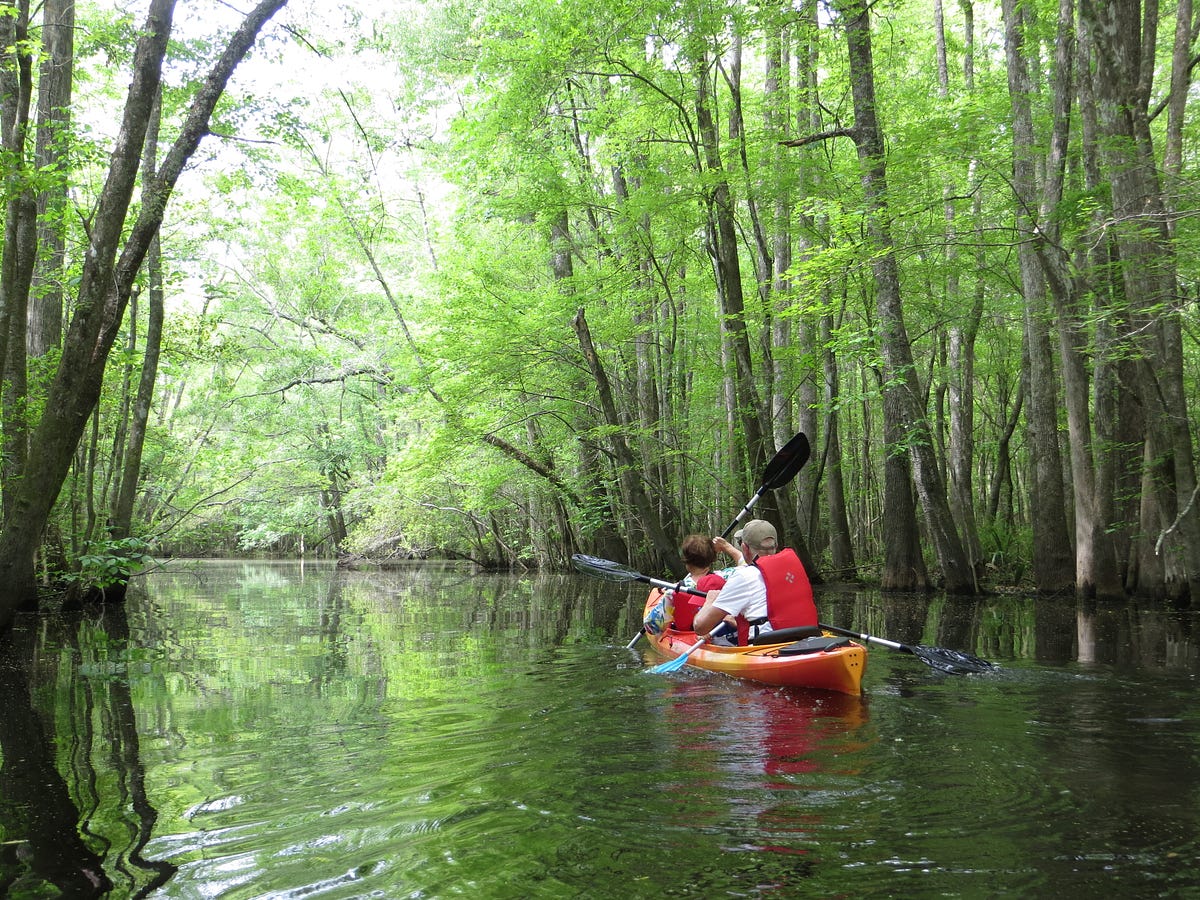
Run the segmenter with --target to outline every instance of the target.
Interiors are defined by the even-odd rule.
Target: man
[[[818,617],[812,597],[812,589],[802,564],[792,549],[777,550],[777,531],[770,522],[755,519],[750,521],[735,536],[737,550],[720,538],[714,540],[714,547],[739,559],[737,567],[720,590],[709,592],[702,608],[696,613],[693,624],[694,631],[704,636],[729,615],[738,624],[738,644],[743,645],[752,639],[776,629],[817,625]]]

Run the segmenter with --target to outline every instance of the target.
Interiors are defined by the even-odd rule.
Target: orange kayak
[[[734,647],[706,644],[688,656],[686,665],[770,685],[828,690],[855,696],[860,695],[867,656],[866,648],[848,640],[813,637],[779,643]],[[670,626],[661,633],[646,635],[655,652],[669,660],[689,651],[699,639],[694,632],[677,630]],[[660,591],[651,591],[646,604],[646,613],[659,601]]]

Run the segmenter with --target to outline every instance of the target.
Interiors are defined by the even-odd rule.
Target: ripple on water
[[[774,691],[703,673],[666,678],[644,675],[645,661],[619,647],[576,646],[489,656],[467,677],[430,678],[438,690],[404,694],[393,681],[317,696],[277,691],[257,708],[244,696],[238,728],[205,735],[202,716],[188,723],[188,740],[156,743],[150,773],[179,806],[164,806],[152,852],[182,864],[168,895],[219,897],[496,897],[825,896],[1043,896],[1063,885],[1099,885],[1104,871],[1134,895],[1156,870],[1169,890],[1197,863],[1190,790],[1167,791],[1166,760],[1195,759],[1195,718],[1170,705],[1125,695],[1106,678],[1013,669],[989,678],[941,678],[905,657],[870,668],[868,697],[848,699]],[[437,665],[460,666],[452,653],[441,653]]]

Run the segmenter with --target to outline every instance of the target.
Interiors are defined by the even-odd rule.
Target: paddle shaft
[[[986,673],[994,671],[996,667],[994,663],[971,654],[940,647],[932,647],[921,645],[907,645],[874,636],[820,623],[821,628],[847,637],[856,638],[868,644],[873,644],[912,655],[925,664],[943,673],[960,675]]]
[[[895,650],[912,654],[914,650],[910,646],[872,635],[822,623],[818,623],[818,628],[843,636],[859,639],[869,644],[874,644]]]
[[[722,532],[721,537],[727,539],[745,515],[747,515],[760,498],[764,492],[768,489],[766,485],[761,485],[749,501],[735,517],[726,529]]]
[[[701,597],[707,597],[707,593],[693,588],[680,587],[675,583],[646,576],[644,576],[638,579],[659,588],[673,590],[680,593],[684,593]]]

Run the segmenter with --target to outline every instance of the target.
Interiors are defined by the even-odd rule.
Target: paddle
[[[867,634],[820,623],[819,628],[847,637],[856,638],[864,642],[913,655],[930,667],[948,674],[976,674],[992,671],[996,668],[995,664],[970,654],[945,648],[903,644]],[[674,588],[674,583],[650,577],[613,561],[577,554],[572,559],[576,567],[589,574],[612,581],[636,580],[662,588]],[[687,589],[680,589],[685,593],[703,596],[703,592]]]
[[[920,645],[908,645],[867,634],[820,623],[819,628],[844,636],[858,639],[868,644],[872,644],[913,655],[932,668],[950,674],[978,674],[992,671],[997,668],[994,663],[964,652],[952,650],[945,648]]]
[[[572,558],[573,565],[588,574],[610,581],[624,581],[637,580],[667,590],[673,590],[702,597],[707,596],[705,592],[683,587],[676,583],[650,577],[617,562],[584,554],[575,554]],[[626,646],[626,649],[632,649],[644,631],[643,627]]]
[[[674,589],[697,596],[706,596],[705,592],[689,588],[678,588],[675,582],[654,578],[616,562],[584,554],[575,554],[572,558],[573,565],[588,574],[610,581],[638,581],[665,589]]]
[[[728,538],[740,521],[745,517],[766,491],[780,488],[791,481],[808,460],[811,452],[809,441],[804,432],[797,432],[772,458],[764,468],[759,486],[754,494],[721,534],[721,538]],[[625,647],[631,650],[644,632],[643,627]],[[679,591],[683,586],[681,581],[666,586]]]
[[[755,493],[722,534],[722,538],[727,538],[741,520],[752,508],[766,491],[780,488],[791,481],[808,460],[811,452],[809,442],[804,432],[798,432],[784,447],[777,452],[764,469],[760,485]]]
[[[697,651],[711,639],[727,633],[732,629],[727,622],[722,621],[707,635],[700,637],[687,651],[668,661],[654,666],[646,671],[651,674],[662,674],[672,672],[683,668],[691,654]]]

